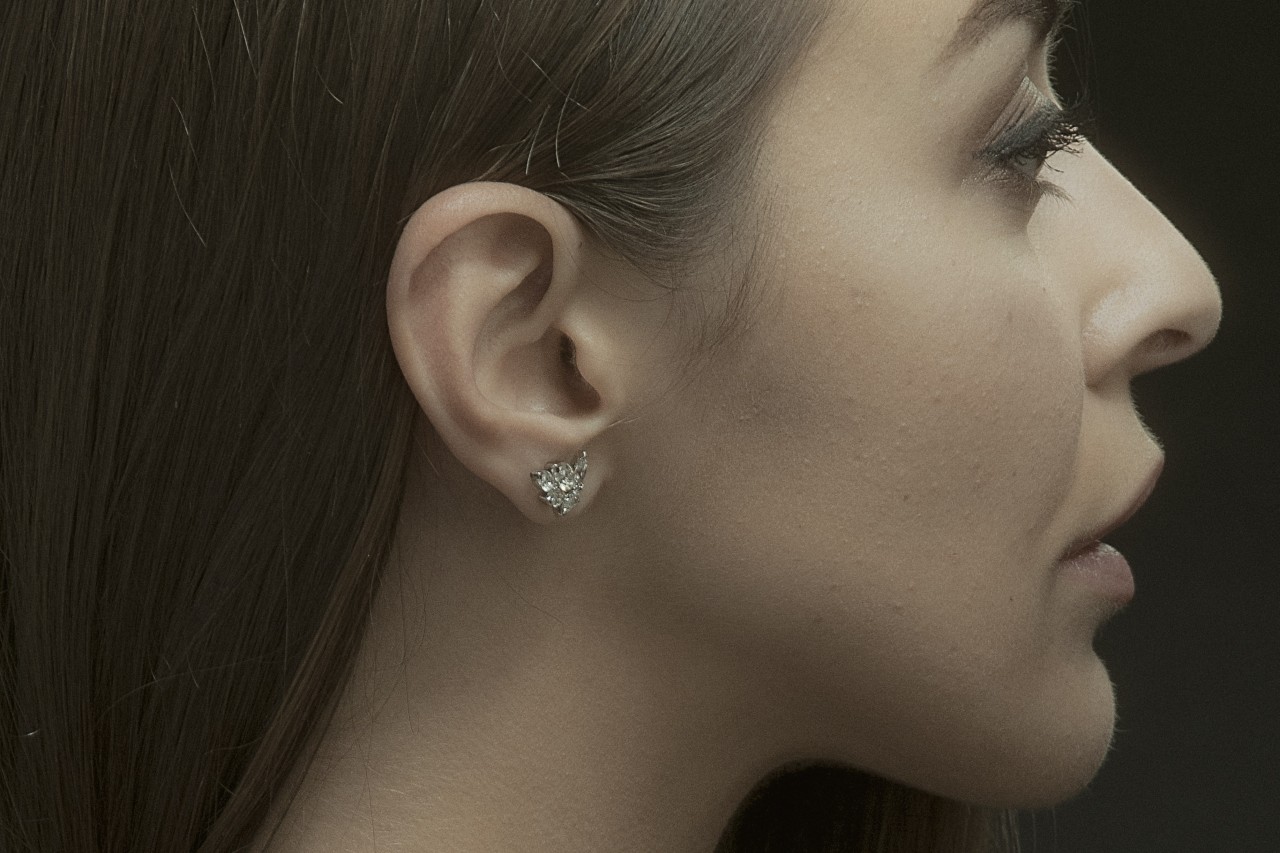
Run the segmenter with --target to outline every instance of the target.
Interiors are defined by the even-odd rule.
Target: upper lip
[[[1127,505],[1125,509],[1110,520],[1074,542],[1067,550],[1062,560],[1071,559],[1095,544],[1128,521],[1145,503],[1152,493],[1163,470],[1164,461],[1162,456],[1137,493],[1135,498]]]

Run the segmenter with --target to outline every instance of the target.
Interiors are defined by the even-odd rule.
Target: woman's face
[[[1053,100],[1035,0],[915,0],[868,0],[841,4],[804,63],[793,70],[769,121],[759,180],[774,201],[764,225],[770,261],[753,321],[741,338],[713,353],[699,376],[634,426],[645,439],[636,483],[650,509],[631,520],[661,594],[652,599],[688,633],[690,654],[724,655],[785,725],[778,747],[796,758],[838,758],[936,793],[992,804],[1032,805],[1056,801],[1078,790],[1096,772],[1113,735],[1114,701],[1108,674],[1091,647],[1095,632],[1127,599],[1123,576],[1065,571],[1058,561],[1074,542],[1104,526],[1132,505],[1161,463],[1162,452],[1133,409],[1132,376],[1190,355],[1210,341],[1220,319],[1219,293],[1200,257],[1169,223],[1087,143],[1050,157],[1039,177],[1056,183],[1066,197],[1035,191],[1037,110]],[[995,164],[979,151],[1022,148]]]

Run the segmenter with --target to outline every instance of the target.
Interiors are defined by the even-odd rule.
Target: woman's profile
[[[0,264],[0,847],[7,851],[513,851],[517,852],[984,851],[1013,848],[1012,810],[1058,803],[1083,789],[1104,761],[1116,724],[1112,685],[1092,638],[1135,595],[1130,567],[1103,539],[1147,499],[1164,462],[1129,393],[1132,378],[1193,355],[1213,339],[1222,311],[1214,277],[1180,233],[1089,143],[1051,85],[1052,58],[1071,0],[425,0],[336,4],[202,0],[186,5],[68,2],[10,8],[0,29]]]

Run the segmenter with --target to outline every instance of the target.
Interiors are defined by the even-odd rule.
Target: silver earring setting
[[[531,478],[540,491],[540,499],[551,507],[559,516],[563,516],[579,503],[587,469],[587,455],[584,449],[572,464],[561,462],[550,462],[545,469],[530,474]]]

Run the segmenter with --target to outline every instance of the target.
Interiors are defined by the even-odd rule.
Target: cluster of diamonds
[[[573,464],[558,462],[549,463],[545,469],[531,473],[531,477],[541,493],[539,498],[555,510],[558,515],[563,516],[579,502],[587,468],[587,455],[584,449]]]

